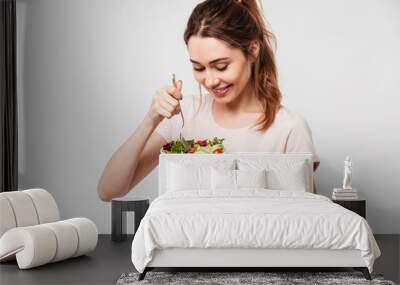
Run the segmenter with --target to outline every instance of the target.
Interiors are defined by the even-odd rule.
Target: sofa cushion
[[[29,226],[46,223],[53,222],[60,220],[60,216],[58,207],[52,195],[46,190],[39,188],[26,189],[28,190],[4,192],[0,193],[0,213],[3,221],[0,224],[0,237],[8,230],[15,227]]]
[[[97,228],[91,220],[84,218],[75,218],[72,219],[50,223],[24,227],[18,227],[8,230],[0,239],[0,261],[12,260],[16,257],[18,265],[20,269],[27,269],[50,263],[85,254],[91,251],[96,247],[98,239],[98,233]]]

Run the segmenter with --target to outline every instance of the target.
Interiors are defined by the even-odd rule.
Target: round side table
[[[127,225],[126,212],[134,211],[134,235],[138,228],[140,223],[146,212],[149,206],[149,199],[142,197],[126,197],[120,198],[112,199],[112,236],[112,241],[121,241],[126,240],[127,236],[126,229]]]

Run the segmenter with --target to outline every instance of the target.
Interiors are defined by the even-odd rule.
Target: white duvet
[[[326,197],[306,192],[253,189],[242,190],[238,191],[220,191],[216,192],[198,191],[186,191],[172,192],[161,195],[152,202],[135,235],[132,245],[132,261],[136,269],[141,273],[152,258],[154,249],[173,248],[256,248],[347,249],[359,249],[367,267],[372,272],[374,260],[380,256],[380,252],[369,226],[365,219],[354,213],[334,203]]]

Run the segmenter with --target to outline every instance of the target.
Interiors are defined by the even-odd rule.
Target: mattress
[[[156,250],[176,248],[186,249],[304,249],[359,250],[367,268],[372,272],[374,260],[380,256],[380,252],[367,221],[360,216],[334,203],[326,197],[308,192],[281,190],[253,189],[243,189],[239,191],[221,190],[217,192],[204,190],[190,189],[184,191],[168,192],[155,199],[150,206],[137,231],[133,240],[131,254],[133,265],[141,273],[153,258]]]

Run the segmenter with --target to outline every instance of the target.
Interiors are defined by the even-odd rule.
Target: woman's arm
[[[112,198],[123,196],[129,192],[131,188],[143,179],[158,163],[158,156],[160,149],[166,142],[161,136],[153,131],[158,125],[148,115],[144,119],[135,131],[116,151],[108,162],[103,172],[98,184],[98,192],[100,199],[107,202],[112,200]]]
[[[181,93],[182,83],[180,80],[177,88],[169,86],[163,87],[159,89],[153,99],[150,110],[133,134],[119,147],[108,162],[104,170],[98,183],[97,191],[101,200],[109,202],[112,198],[124,196],[152,170],[158,163],[158,158],[161,147],[167,142],[161,136],[154,132],[159,123],[165,118],[170,118],[180,112],[179,100],[183,99]]]

